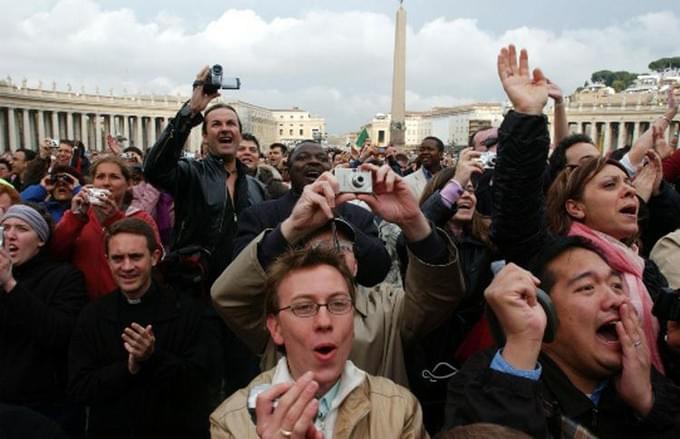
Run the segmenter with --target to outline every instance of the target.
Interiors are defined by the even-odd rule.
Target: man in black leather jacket
[[[158,188],[171,194],[175,201],[175,230],[172,250],[192,245],[198,245],[211,252],[208,281],[212,281],[230,262],[232,253],[232,241],[236,231],[237,214],[248,207],[266,199],[264,187],[251,177],[246,175],[245,167],[236,158],[236,150],[241,140],[241,122],[234,108],[225,104],[214,105],[201,115],[208,105],[219,93],[206,93],[202,86],[210,70],[206,66],[197,76],[191,100],[182,107],[163,132],[147,156],[144,171],[146,180]],[[183,146],[192,129],[202,122],[203,142],[207,145],[208,154],[202,161],[181,158]]]

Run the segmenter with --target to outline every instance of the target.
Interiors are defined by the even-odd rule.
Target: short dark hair
[[[323,150],[323,146],[320,142],[313,139],[304,139],[306,140],[302,140],[295,144],[295,147],[293,148],[288,156],[288,162],[287,162],[289,169],[292,164],[292,163],[295,159],[296,152],[297,152],[302,145],[307,144],[312,144],[320,146]]]
[[[205,134],[207,133],[207,127],[205,121],[210,113],[215,110],[222,109],[227,109],[233,111],[236,116],[239,128],[239,132],[243,131],[242,130],[242,124],[238,113],[234,107],[228,104],[221,103],[217,103],[208,108],[205,112],[203,116],[202,133]]]
[[[267,271],[267,277],[264,288],[265,306],[265,315],[269,315],[276,314],[279,308],[278,295],[278,289],[285,278],[289,276],[293,273],[302,269],[311,268],[326,265],[336,269],[342,276],[347,286],[349,294],[353,302],[355,297],[355,287],[353,277],[342,256],[333,249],[319,247],[315,248],[306,248],[290,250],[283,254],[272,263]]]
[[[257,138],[253,134],[249,133],[242,133],[242,140],[245,140],[254,142],[256,144],[258,152],[260,152],[260,144]]]
[[[131,217],[118,220],[107,228],[105,239],[105,245],[106,253],[108,254],[110,240],[115,236],[119,234],[125,233],[142,236],[146,239],[148,250],[152,253],[156,250],[160,249],[159,243],[157,242],[155,234],[151,226],[146,222],[138,218]]]
[[[139,148],[135,146],[129,146],[124,149],[123,148],[123,153],[133,152],[137,154],[141,157],[144,158],[144,154],[142,150]]]
[[[279,148],[280,149],[283,156],[286,156],[288,153],[288,149],[286,145],[281,143],[275,142],[277,143],[272,143],[269,147],[270,150],[275,148]]]
[[[428,136],[424,138],[423,138],[421,142],[421,144],[427,140],[431,140],[435,141],[435,142],[440,153],[444,151],[444,144],[440,138],[433,136]]]
[[[579,236],[554,236],[554,239],[550,239],[546,242],[541,250],[531,260],[529,264],[529,271],[537,277],[541,282],[540,286],[549,295],[557,280],[556,275],[548,267],[551,262],[566,252],[575,249],[582,249],[594,252],[604,260],[607,261],[602,253],[591,241]]]
[[[76,145],[74,140],[66,139],[59,139],[59,144],[65,144],[69,146],[73,149],[75,146]]]
[[[575,133],[567,136],[562,139],[554,149],[549,159],[549,168],[551,181],[555,179],[560,172],[567,166],[566,158],[566,152],[569,148],[578,143],[585,143],[594,144],[593,140],[586,134]]]
[[[16,152],[23,152],[25,156],[25,158],[27,162],[32,160],[36,158],[37,154],[35,151],[25,148],[19,148],[14,151]]]
[[[469,147],[474,147],[474,138],[478,133],[494,128],[490,125],[486,126],[484,126],[479,128],[473,132],[469,135],[468,144]]]
[[[519,439],[530,438],[530,436],[523,432],[506,426],[488,423],[474,423],[456,427],[448,431],[442,432],[435,436],[435,439],[466,439],[489,438],[493,437],[501,439]]]

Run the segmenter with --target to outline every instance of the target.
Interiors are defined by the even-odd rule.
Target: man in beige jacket
[[[464,288],[457,250],[445,234],[434,230],[426,220],[406,183],[387,166],[379,167],[367,164],[362,167],[372,172],[374,177],[374,195],[339,194],[337,180],[329,173],[325,173],[315,182],[306,186],[291,214],[279,227],[288,245],[277,251],[260,246],[265,232],[252,241],[226,269],[211,288],[215,308],[232,330],[256,353],[262,355],[261,368],[266,370],[276,365],[277,357],[275,346],[265,328],[263,287],[266,279],[265,270],[262,261],[272,260],[289,246],[299,246],[302,241],[312,244],[324,240],[324,236],[313,236],[333,218],[332,207],[352,199],[359,199],[367,203],[375,214],[400,226],[408,243],[409,263],[405,279],[405,290],[390,284],[382,284],[370,289],[358,287],[354,317],[354,340],[349,359],[361,369],[371,374],[387,377],[399,384],[408,385],[403,354],[404,345],[415,341],[435,328],[453,312],[463,296]],[[349,227],[343,238],[345,242],[341,250],[355,274],[356,264],[351,243],[351,231]],[[344,232],[343,227],[337,227],[335,231]]]
[[[342,255],[333,247],[318,246],[313,248],[293,250],[285,254],[270,266],[265,291],[266,326],[274,342],[285,351],[277,366],[255,378],[247,387],[238,391],[217,408],[210,418],[212,438],[420,438],[427,437],[422,421],[422,413],[416,398],[404,388],[387,379],[368,375],[348,360],[353,338],[353,303],[356,296],[353,277]]]

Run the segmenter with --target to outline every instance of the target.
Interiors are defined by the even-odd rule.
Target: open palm
[[[520,50],[519,63],[518,61],[515,46],[511,45],[507,48],[502,48],[497,59],[498,74],[504,89],[508,97],[517,111],[523,113],[536,115],[541,114],[548,98],[549,90],[549,85],[547,79],[539,68],[533,70],[533,76],[529,73],[528,55],[525,49]]]

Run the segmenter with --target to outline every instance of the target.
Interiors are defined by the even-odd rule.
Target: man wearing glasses
[[[295,438],[346,437],[369,438],[426,437],[420,407],[414,396],[388,379],[371,376],[349,361],[354,332],[353,314],[355,297],[354,276],[336,247],[343,244],[334,234],[328,245],[317,245],[312,248],[293,250],[285,254],[270,266],[265,289],[266,326],[275,344],[286,352],[274,369],[265,372],[224,402],[211,416],[211,434],[213,438],[250,437],[275,438]]]
[[[334,208],[350,200],[357,199],[366,202],[375,214],[400,227],[407,242],[409,261],[404,286],[385,283],[369,288],[359,286],[354,305],[356,312],[351,314],[354,325],[354,338],[349,356],[351,361],[370,374],[383,376],[403,385],[408,385],[404,360],[404,346],[415,342],[441,323],[453,312],[463,296],[464,287],[456,248],[446,235],[437,231],[429,224],[404,180],[386,165],[379,167],[365,163],[361,168],[372,173],[374,194],[339,193],[338,182],[329,171],[305,187],[291,213],[276,230],[266,230],[254,239],[234,260],[213,285],[211,292],[215,308],[229,326],[253,352],[261,356],[262,371],[270,368],[277,364],[276,339],[264,330],[265,324],[262,310],[265,306],[264,286],[267,281],[266,270],[276,258],[291,248],[304,248],[329,247],[344,257],[345,263],[355,279],[361,260],[356,257],[354,228],[342,219],[333,217]],[[280,233],[284,244],[279,248],[263,245],[267,234]]]

